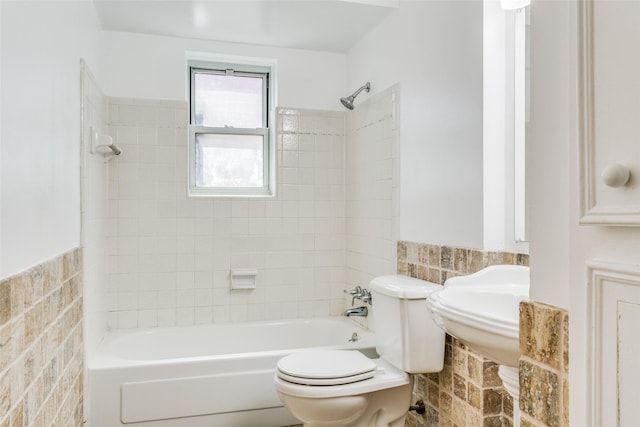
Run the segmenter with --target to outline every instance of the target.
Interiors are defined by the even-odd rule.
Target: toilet
[[[438,289],[442,289],[440,285],[400,275],[389,275],[375,278],[370,283],[372,298],[371,323],[376,335],[376,350],[381,358],[371,360],[357,350],[312,350],[293,353],[279,360],[274,378],[276,390],[285,407],[307,427],[343,426],[348,427],[402,427],[411,402],[413,379],[410,374],[436,372],[441,371],[444,363],[445,333],[433,321],[425,303],[426,296]]]

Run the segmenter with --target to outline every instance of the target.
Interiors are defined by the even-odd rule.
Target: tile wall
[[[286,109],[277,110],[277,196],[265,199],[229,198],[187,198],[187,112],[185,103],[111,98],[109,102],[109,132],[124,153],[109,164],[109,325],[113,328],[149,327],[335,315],[342,311],[345,274],[344,113]],[[258,289],[250,291],[229,291],[229,272],[231,268],[258,268]]]
[[[353,289],[357,284],[366,288],[373,277],[393,273],[396,267],[396,248],[398,232],[399,202],[399,173],[398,169],[399,135],[399,86],[396,85],[359,103],[353,111],[347,111],[346,176],[346,286]],[[358,317],[353,319],[366,326],[367,318]],[[351,298],[346,296],[345,306],[351,306]],[[356,300],[354,305],[364,305]],[[375,310],[375,306],[369,306],[370,310]]]
[[[83,250],[83,276],[84,288],[83,297],[85,357],[88,362],[101,340],[107,328],[108,250],[107,244],[108,210],[108,162],[113,161],[113,156],[100,154],[109,151],[104,148],[95,149],[92,145],[92,133],[107,135],[107,99],[102,92],[86,63],[82,60],[81,67],[82,101],[81,184],[81,239]]]
[[[423,416],[412,412],[407,418],[406,426],[415,427],[504,427],[512,425],[512,400],[503,388],[497,373],[498,365],[467,348],[457,340],[447,336],[445,351],[445,364],[443,370],[438,374],[417,375],[414,391],[413,401],[424,400],[428,410]],[[502,264],[528,265],[529,257],[525,254],[487,251],[400,241],[397,247],[397,269],[398,273],[441,284],[448,278],[473,273],[489,265]]]
[[[569,427],[569,384],[568,379],[569,357],[568,314],[566,310],[534,302],[523,302],[520,306],[520,350],[521,354],[519,370],[520,384],[521,427]]]
[[[82,426],[83,420],[82,398],[83,391],[82,286],[81,261],[81,249],[75,249],[19,274],[0,281],[0,426],[6,427],[55,426]]]

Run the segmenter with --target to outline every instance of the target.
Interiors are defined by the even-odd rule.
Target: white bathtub
[[[281,404],[273,386],[273,376],[277,360],[292,352],[312,348],[334,348],[357,349],[371,357],[376,357],[373,334],[346,318],[319,318],[309,319],[123,331],[108,334],[100,345],[88,368],[88,427],[278,427],[299,423]],[[355,331],[358,341],[350,341]]]

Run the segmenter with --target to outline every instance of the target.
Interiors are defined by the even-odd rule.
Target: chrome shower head
[[[361,87],[355,92],[351,95],[347,97],[344,97],[340,99],[341,102],[347,109],[352,110],[354,109],[354,105],[353,103],[355,99],[360,92],[364,90],[367,92],[371,91],[370,90],[370,82],[367,82],[366,84]]]
[[[344,107],[348,108],[346,109],[353,110],[354,108],[354,104],[353,106],[354,97],[352,96],[348,96],[350,97],[344,97],[340,99],[340,100]]]

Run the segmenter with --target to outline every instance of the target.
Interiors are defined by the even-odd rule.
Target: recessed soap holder
[[[238,290],[255,289],[258,270],[254,268],[239,268],[237,269],[231,269],[230,276],[230,288],[233,290]]]
[[[108,155],[117,156],[121,154],[121,150],[113,144],[113,139],[110,135],[101,134],[93,128],[90,128],[90,135],[91,139],[90,150],[91,153],[98,153],[104,155]]]

